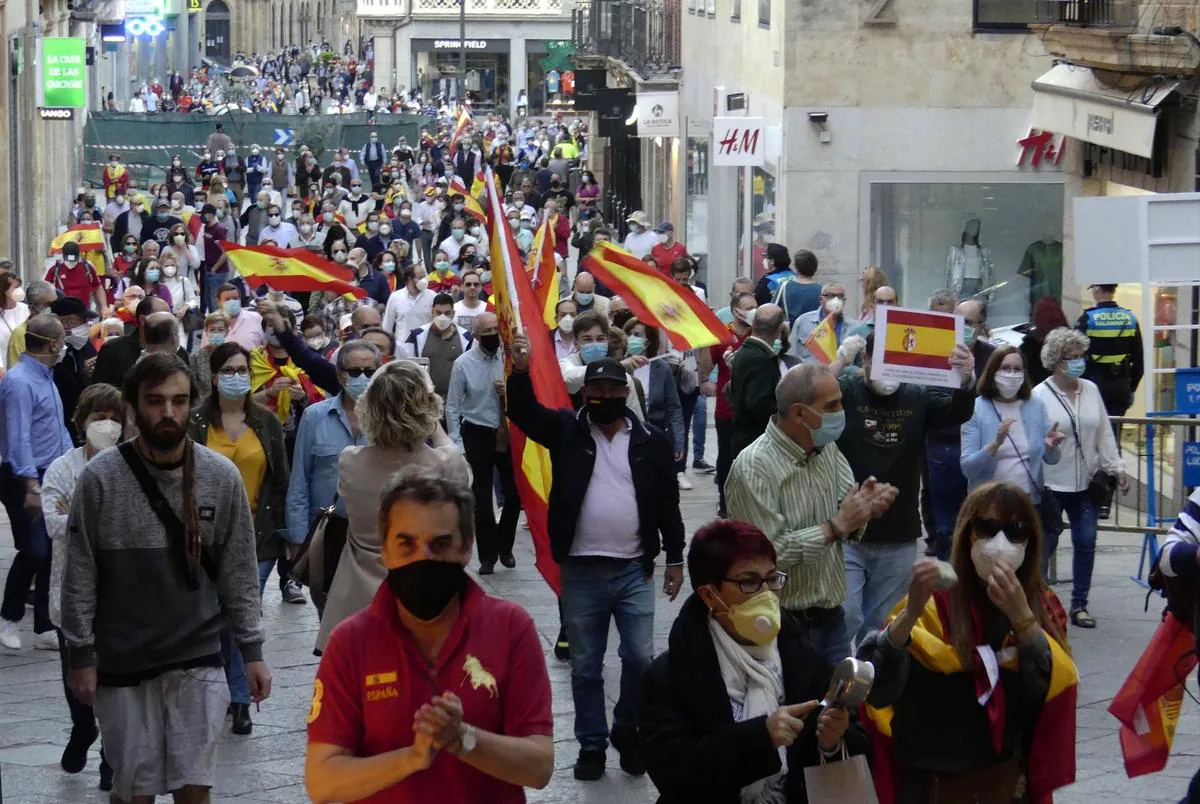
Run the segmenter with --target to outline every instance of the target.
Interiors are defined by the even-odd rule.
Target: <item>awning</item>
[[[1099,81],[1091,69],[1060,63],[1032,83],[1035,96],[1030,123],[1034,128],[1051,131],[1101,146],[1148,158],[1152,157],[1159,107],[1178,86],[1178,82],[1150,84],[1128,89],[1107,86]]]

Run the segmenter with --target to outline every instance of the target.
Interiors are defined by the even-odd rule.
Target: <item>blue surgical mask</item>
[[[208,333],[208,344],[214,347],[221,345],[226,341],[226,334],[221,332]]]
[[[964,345],[971,347],[975,342],[977,333],[975,327],[970,325],[964,325],[963,334]]]
[[[350,398],[356,400],[364,393],[369,383],[370,378],[364,374],[348,377],[342,388]]]
[[[158,221],[166,221],[169,216],[168,212],[164,212],[160,211],[161,212],[157,212],[155,216]]]
[[[837,440],[844,430],[846,420],[845,411],[830,412],[821,415],[821,424],[818,428],[810,430],[814,446],[823,447]]]
[[[594,299],[594,294],[590,292],[576,292],[575,297],[578,303],[585,306],[590,305]]]
[[[218,393],[223,397],[229,399],[239,399],[245,397],[250,391],[250,380],[248,374],[236,374],[232,376],[219,375],[218,380]]]
[[[145,272],[145,277],[146,281],[156,283],[160,280],[160,269],[150,269]]]
[[[1065,372],[1068,376],[1075,378],[1079,378],[1084,375],[1086,367],[1086,357],[1080,357],[1067,360],[1067,364]]]
[[[584,364],[589,364],[597,360],[605,358],[608,353],[608,343],[588,343],[581,345],[579,351],[581,359]]]
[[[395,272],[395,263],[390,261],[381,263],[381,267],[383,272],[387,274],[391,274]]]
[[[782,346],[781,340],[779,338],[775,338],[772,344],[772,348],[773,352],[777,355],[781,352]]]
[[[222,303],[222,309],[226,315],[232,318],[237,317],[241,311],[241,303],[240,299],[228,299]]]
[[[646,345],[646,340],[644,337],[636,336],[629,336],[627,343],[627,350],[630,355],[638,356],[644,353]]]

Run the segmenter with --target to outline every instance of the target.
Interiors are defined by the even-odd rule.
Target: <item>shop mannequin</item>
[[[961,301],[973,296],[992,286],[994,274],[994,268],[990,250],[981,246],[980,239],[981,221],[977,216],[967,216],[959,245],[952,245],[948,253],[946,263],[947,285]]]
[[[1062,282],[1062,245],[1053,229],[1047,227],[1041,239],[1030,244],[1027,248],[1017,273],[1030,279],[1029,291],[1030,315],[1036,302],[1043,297],[1049,297],[1061,302]]]

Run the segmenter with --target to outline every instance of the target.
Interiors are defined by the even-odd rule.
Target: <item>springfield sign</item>
[[[87,76],[86,71],[86,41],[82,38],[49,37],[41,40],[42,48],[41,70],[42,98],[41,106],[45,108],[82,108],[87,106],[86,93]]]

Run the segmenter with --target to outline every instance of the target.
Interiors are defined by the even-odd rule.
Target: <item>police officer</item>
[[[1084,311],[1076,326],[1090,338],[1090,344],[1084,376],[1098,386],[1109,416],[1123,416],[1130,406],[1144,372],[1141,331],[1138,321],[1131,311],[1118,305],[1114,300],[1117,284],[1094,284],[1089,287],[1096,305]],[[1119,441],[1121,425],[1114,423],[1114,433]]]

